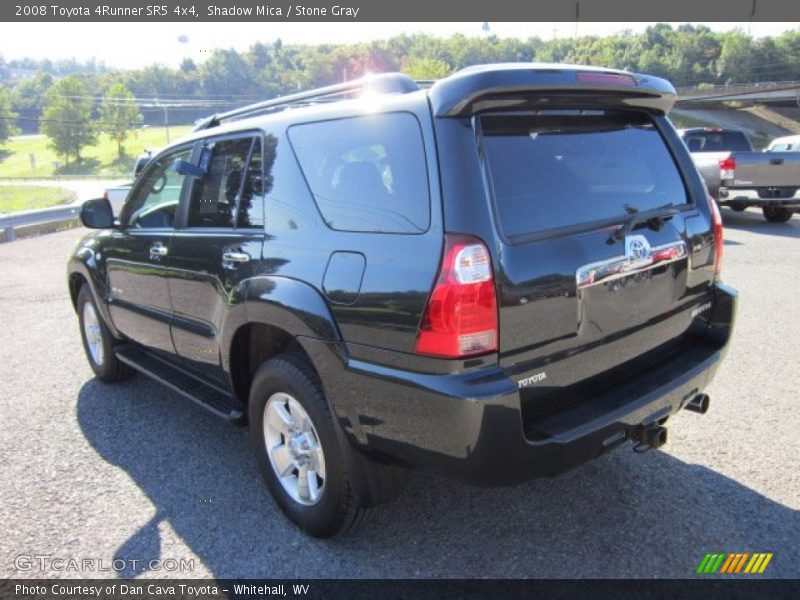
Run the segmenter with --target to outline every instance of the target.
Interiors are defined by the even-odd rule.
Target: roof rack
[[[218,126],[223,121],[235,119],[275,110],[281,110],[294,106],[319,102],[332,101],[334,97],[364,91],[368,91],[385,94],[397,93],[402,94],[419,90],[420,86],[416,82],[406,75],[401,73],[383,73],[385,74],[368,75],[355,80],[288,95],[256,103],[222,113],[213,115],[198,122],[192,131],[198,131]]]

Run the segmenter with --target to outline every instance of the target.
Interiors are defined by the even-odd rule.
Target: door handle
[[[227,268],[235,268],[239,264],[249,262],[251,258],[250,255],[244,252],[231,250],[225,250],[222,255],[223,265]]]
[[[167,255],[168,251],[166,246],[160,242],[155,242],[150,248],[150,259],[159,258]]]

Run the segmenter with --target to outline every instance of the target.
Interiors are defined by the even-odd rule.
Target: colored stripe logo
[[[697,568],[695,573],[702,574],[761,574],[765,571],[773,556],[773,553],[707,553]]]

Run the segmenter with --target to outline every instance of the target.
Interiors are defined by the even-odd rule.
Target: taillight
[[[709,195],[708,200],[711,212],[712,219],[715,249],[714,270],[715,281],[718,281],[720,277],[723,254],[724,239],[723,238],[723,225],[720,210],[715,200]]]
[[[736,166],[735,157],[729,155],[729,157],[719,160],[720,174],[720,179],[734,179],[735,168]]]
[[[451,358],[459,358],[496,351],[498,341],[498,324],[496,294],[489,252],[485,244],[473,237],[457,234],[446,234],[445,247],[437,281],[432,291],[420,324],[415,351],[419,354]]]

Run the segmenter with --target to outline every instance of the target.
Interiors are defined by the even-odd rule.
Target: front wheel
[[[83,285],[79,293],[77,301],[77,309],[83,346],[89,363],[97,378],[107,383],[112,383],[128,379],[136,372],[118,359],[113,351],[114,340],[110,332],[100,316],[92,295],[87,285]]]
[[[763,213],[766,220],[770,222],[781,223],[789,221],[792,217],[793,211],[784,207],[774,206],[763,206]]]
[[[347,470],[346,451],[336,432],[334,422],[315,372],[304,360],[293,355],[281,355],[263,364],[254,377],[249,400],[249,426],[257,461],[271,494],[284,513],[301,529],[312,536],[324,538],[349,529],[362,519],[367,508],[354,495],[355,475]]]

